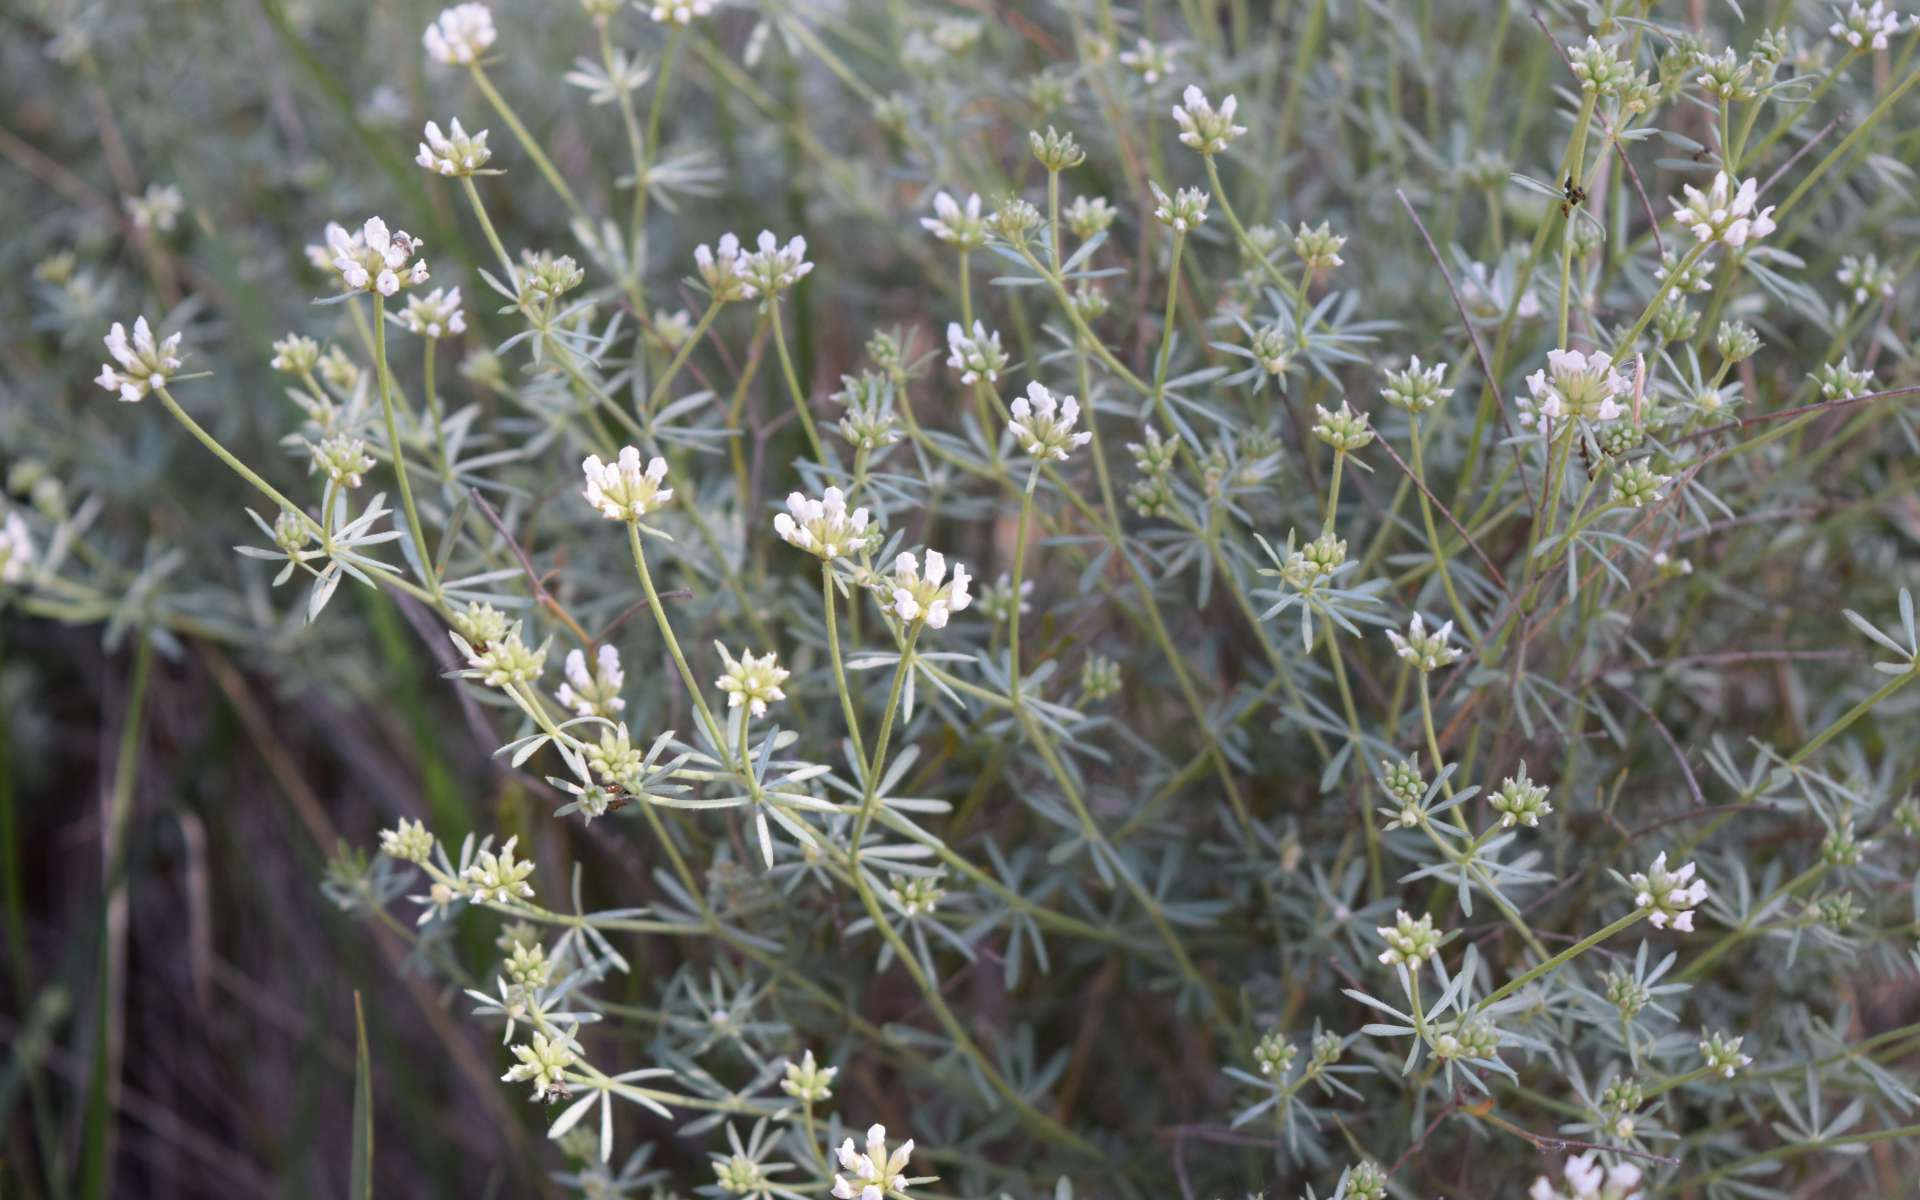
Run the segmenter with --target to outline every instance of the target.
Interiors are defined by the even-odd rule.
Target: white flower
[[[1623,1162],[1603,1167],[1598,1161],[1598,1152],[1590,1150],[1580,1155],[1569,1157],[1563,1169],[1565,1188],[1558,1187],[1545,1175],[1537,1177],[1527,1193],[1529,1200],[1641,1200],[1642,1194],[1638,1186],[1642,1177],[1640,1168],[1631,1163]]]
[[[884,1127],[877,1124],[868,1128],[864,1152],[857,1152],[851,1136],[844,1140],[837,1153],[838,1160],[845,1174],[834,1175],[832,1195],[841,1200],[881,1200],[889,1194],[904,1191],[910,1182],[904,1176],[914,1145],[913,1139],[906,1140],[889,1156],[886,1149]]]
[[[1852,4],[1847,14],[1829,27],[1829,34],[1855,49],[1884,50],[1888,48],[1889,38],[1899,32],[1902,18],[1899,13],[1889,10],[1884,0],[1875,0],[1871,6],[1865,8],[1857,2]],[[1835,17],[1841,16],[1836,8]]]
[[[1424,368],[1418,355],[1412,356],[1407,367],[1399,370],[1388,370],[1382,396],[1390,403],[1411,413],[1430,411],[1438,402],[1454,395],[1454,389],[1442,386],[1448,370],[1447,364],[1438,362]]]
[[[461,878],[471,887],[475,901],[507,904],[515,897],[530,898],[536,893],[527,880],[534,870],[534,864],[529,861],[515,861],[514,850],[518,836],[508,838],[497,853],[483,849],[478,853],[476,862],[466,868]]]
[[[747,280],[757,292],[770,297],[796,284],[813,269],[813,264],[805,260],[807,245],[804,237],[794,236],[783,248],[771,231],[763,230],[758,237],[756,250],[745,257],[741,268]]]
[[[1171,198],[1155,184],[1149,184],[1157,203],[1153,214],[1157,220],[1180,233],[1187,233],[1199,227],[1204,221],[1210,198],[1209,194],[1197,188],[1180,188]]]
[[[928,549],[925,554],[925,569],[923,574],[914,554],[905,551],[896,558],[892,578],[882,576],[875,585],[882,598],[882,608],[905,622],[921,620],[934,629],[944,628],[951,614],[969,607],[972,599],[967,588],[971,580],[963,565],[955,564],[952,579],[946,580],[947,563],[940,553]]]
[[[1578,351],[1558,349],[1548,352],[1548,367],[1527,377],[1529,396],[1519,398],[1519,424],[1530,429],[1544,421],[1558,423],[1566,419],[1575,418],[1597,423],[1616,420],[1626,412],[1616,398],[1630,392],[1631,386],[1627,379],[1612,369],[1610,360],[1600,353],[1584,354]]]
[[[716,0],[657,0],[649,6],[649,15],[654,22],[687,26],[696,18],[708,16],[714,11]]]
[[[1720,242],[1733,247],[1741,246],[1750,239],[1759,239],[1774,231],[1775,225],[1771,218],[1773,207],[1756,212],[1757,180],[1738,182],[1724,172],[1717,172],[1709,190],[1704,193],[1690,185],[1683,185],[1684,201],[1674,202],[1677,220],[1702,243]]]
[[[447,65],[467,65],[475,63],[494,42],[497,36],[490,10],[481,3],[464,3],[443,10],[422,36],[424,45],[431,59]]]
[[[139,231],[170,232],[176,225],[179,215],[184,209],[184,200],[177,185],[150,184],[141,196],[126,196],[123,201],[130,220]]]
[[[605,464],[597,455],[586,458],[582,465],[586,486],[583,496],[593,507],[612,520],[635,521],[663,506],[673,496],[673,489],[658,486],[666,475],[667,465],[664,459],[656,456],[642,467],[639,449],[628,445],[621,450],[615,464]]]
[[[131,342],[122,323],[115,322],[104,340],[108,352],[119,365],[105,364],[94,381],[103,389],[114,392],[125,402],[139,402],[156,388],[164,388],[170,376],[182,365],[177,353],[182,335],[177,332],[156,344],[145,317],[136,317]]]
[[[1069,395],[1057,400],[1049,390],[1036,381],[1028,384],[1026,397],[1017,398],[1012,402],[1009,428],[1017,442],[1025,452],[1039,460],[1065,461],[1072,450],[1086,444],[1092,437],[1091,431],[1075,431],[1080,411],[1077,400]]]
[[[795,491],[786,500],[788,511],[774,516],[774,527],[778,535],[791,545],[829,561],[844,557],[867,542],[869,514],[865,507],[858,507],[849,512],[841,488],[829,486],[817,501]]]
[[[1206,155],[1222,152],[1232,140],[1247,132],[1246,127],[1234,124],[1232,119],[1237,109],[1237,98],[1229,94],[1216,111],[1199,86],[1189,85],[1184,91],[1182,103],[1172,107],[1172,115],[1181,129],[1179,140],[1184,144]]]
[[[1386,943],[1387,949],[1378,956],[1378,961],[1386,965],[1399,966],[1403,965],[1416,969],[1427,960],[1437,955],[1441,934],[1435,929],[1431,914],[1423,913],[1417,921],[1405,909],[1396,913],[1396,925],[1377,927],[1376,931]]]
[[[451,134],[444,134],[436,122],[428,120],[423,129],[424,142],[419,143],[416,161],[420,166],[443,176],[468,176],[483,168],[490,159],[491,152],[487,144],[488,130],[482,130],[472,136],[466,132],[457,117],[450,121]]]
[[[338,223],[329,223],[325,232],[329,259],[326,265],[336,272],[346,291],[377,291],[383,296],[391,296],[402,286],[424,283],[429,278],[425,260],[411,261],[424,244],[403,231],[390,232],[382,218],[370,217],[358,233],[350,233]]]
[[[1000,373],[1008,364],[1008,358],[1004,351],[997,331],[989,332],[981,321],[975,320],[971,335],[957,322],[950,322],[947,328],[947,340],[951,351],[946,365],[961,373],[961,382],[971,384],[983,379],[989,383],[996,382]]]
[[[716,303],[722,303],[751,298],[756,295],[756,290],[745,274],[746,257],[742,255],[740,243],[736,235],[730,232],[717,239],[717,250],[705,244],[697,246],[694,254],[698,271]]]
[[[1135,49],[1121,52],[1118,56],[1121,64],[1136,74],[1149,86],[1157,83],[1173,69],[1173,53],[1172,48],[1158,45],[1142,37],[1137,42]]]
[[[533,1097],[536,1101],[567,1096],[568,1092],[564,1071],[578,1061],[578,1057],[564,1037],[551,1038],[537,1031],[532,1034],[530,1044],[513,1045],[512,1052],[519,1061],[501,1079],[507,1082],[533,1082]]]
[[[625,680],[617,648],[609,644],[598,647],[593,671],[589,672],[583,651],[577,648],[570,651],[565,661],[565,680],[555,694],[559,703],[582,717],[597,716],[611,718],[623,711],[627,704],[619,694]]]
[[[1454,622],[1447,621],[1429,635],[1422,616],[1416,613],[1411,620],[1406,635],[1390,629],[1386,631],[1386,636],[1395,648],[1397,656],[1411,663],[1424,673],[1452,664],[1460,658],[1462,650],[1449,644]]]
[[[436,288],[428,294],[410,296],[399,318],[404,327],[417,336],[436,338],[464,332],[466,326],[459,287],[447,289]]]
[[[766,713],[768,704],[786,698],[781,686],[791,672],[777,666],[775,653],[771,651],[757,658],[745,650],[737,660],[722,643],[715,642],[725,665],[725,672],[716,685],[729,695],[729,708],[746,706],[753,717],[763,717]]]
[[[10,511],[0,529],[0,583],[17,584],[25,579],[36,557],[36,551],[26,522],[18,512]]]
[[[942,241],[966,249],[977,248],[985,244],[987,236],[986,222],[982,214],[982,200],[978,194],[971,194],[964,208],[948,193],[942,191],[935,194],[933,201],[935,217],[921,218],[920,224]]]
[[[1635,892],[1635,904],[1651,911],[1647,919],[1655,929],[1664,929],[1671,925],[1676,931],[1691,932],[1693,928],[1693,909],[1709,897],[1707,884],[1695,878],[1695,864],[1690,862],[1670,873],[1667,868],[1667,855],[1663,851],[1644,873],[1633,873],[1627,880]]]

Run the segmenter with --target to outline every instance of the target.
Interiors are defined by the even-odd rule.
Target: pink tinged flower
[[[490,10],[484,4],[464,3],[443,10],[423,34],[423,45],[432,59],[445,65],[468,65],[476,63],[497,38]]]

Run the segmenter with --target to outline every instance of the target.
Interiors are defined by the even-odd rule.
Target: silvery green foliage
[[[341,908],[403,928],[462,1016],[499,1035],[500,1085],[537,1106],[555,1180],[589,1196],[662,1186],[747,1197],[1090,1194],[1769,1196],[1898,1188],[1916,1168],[1916,701],[1913,260],[1908,246],[1916,38],[1891,7],[1791,6],[1770,30],[1721,5],[1695,30],[1680,5],[1578,3],[1540,27],[1502,5],[1018,4],[1018,21],[927,3],[587,3],[458,7],[407,30],[389,7],[269,8],[283,44],[311,33],[420,46],[405,94],[325,49],[312,61],[363,141],[326,170],[250,143],[231,152],[286,173],[298,198],[267,214],[239,211],[208,171],[214,136],[122,113],[155,179],[98,222],[20,221],[5,315],[26,403],[9,406],[0,606],[186,652],[195,641],[251,647],[333,683],[367,670],[355,588],[394,600],[426,631],[417,659],[469,708],[472,770],[544,798],[527,836],[439,835],[412,814],[333,862],[323,892]],[[144,31],[42,0],[51,87],[90,88]],[[576,823],[645,869],[608,876],[532,851]],[[646,1141],[667,1129],[712,1164],[663,1176]]]

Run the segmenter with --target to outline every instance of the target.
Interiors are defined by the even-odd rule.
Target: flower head
[[[1349,452],[1362,448],[1373,440],[1374,435],[1365,413],[1354,411],[1344,399],[1337,410],[1330,411],[1321,406],[1315,405],[1316,422],[1311,430],[1317,438],[1340,451]]]
[[[1569,1157],[1563,1169],[1563,1188],[1544,1175],[1537,1177],[1527,1193],[1529,1200],[1640,1200],[1642,1193],[1638,1187],[1643,1174],[1639,1167],[1629,1162],[1619,1162],[1607,1167],[1599,1163],[1597,1151],[1589,1150],[1582,1154]]]
[[[965,609],[973,601],[968,589],[971,579],[963,565],[955,563],[952,578],[948,580],[946,558],[936,551],[927,550],[923,573],[914,553],[904,551],[896,558],[892,577],[881,576],[874,586],[882,598],[882,608],[906,623],[921,620],[934,629],[944,628],[951,614]]]
[[[725,672],[716,685],[729,695],[729,708],[747,707],[753,717],[763,717],[766,713],[768,704],[786,698],[781,686],[791,672],[777,666],[775,653],[771,651],[758,657],[744,650],[737,660],[722,643],[715,642],[725,665]]]
[[[757,249],[743,260],[743,272],[748,282],[757,292],[770,298],[795,285],[813,269],[813,264],[805,259],[807,247],[804,237],[794,236],[782,247],[771,231],[763,230],[757,240]]]
[[[376,291],[383,296],[391,296],[402,287],[426,282],[429,277],[425,261],[413,259],[424,244],[403,231],[390,232],[385,222],[377,217],[367,218],[360,232],[350,233],[338,223],[329,223],[325,232],[328,251],[331,257],[327,264],[338,276],[345,291]]]
[[[1532,783],[1523,761],[1515,775],[1504,779],[1499,790],[1490,797],[1490,804],[1500,815],[1499,825],[1503,829],[1519,825],[1537,827],[1541,817],[1550,814],[1554,810],[1548,800],[1549,788]]]
[[[131,341],[122,323],[114,322],[105,339],[105,346],[116,363],[103,365],[95,381],[103,389],[117,393],[123,402],[139,402],[154,389],[164,387],[170,377],[182,365],[177,353],[182,335],[176,332],[157,344],[146,320],[142,315],[136,318]]]
[[[1382,390],[1382,397],[1389,403],[1410,413],[1425,412],[1453,394],[1454,389],[1442,386],[1448,369],[1446,363],[1435,363],[1423,369],[1419,356],[1412,356],[1406,368],[1386,371],[1386,383]]]
[[[1009,427],[1016,441],[1024,451],[1038,460],[1065,461],[1071,450],[1088,443],[1092,437],[1091,431],[1075,431],[1080,411],[1077,400],[1070,395],[1056,399],[1050,391],[1036,381],[1028,384],[1026,396],[1015,399],[1010,406],[1011,416]]]
[[[1232,123],[1237,107],[1237,98],[1229,94],[1216,110],[1198,86],[1190,85],[1184,91],[1181,103],[1172,107],[1172,116],[1181,129],[1178,140],[1206,156],[1224,151],[1230,142],[1247,132],[1246,127]]]
[[[785,1064],[785,1076],[780,1085],[786,1094],[811,1103],[820,1103],[832,1098],[831,1084],[838,1071],[837,1067],[818,1067],[813,1053],[810,1049],[804,1052],[802,1060],[798,1063],[790,1061]]]
[[[947,339],[950,352],[946,365],[960,372],[962,383],[971,384],[984,379],[988,383],[996,383],[1000,372],[1006,368],[1009,360],[1003,348],[997,331],[989,332],[981,321],[976,320],[970,334],[957,322],[950,322],[947,328]]]
[[[774,524],[777,534],[790,545],[828,561],[843,558],[859,549],[869,538],[869,513],[863,506],[848,510],[843,492],[837,487],[829,486],[817,501],[795,491],[787,499],[787,512],[776,514]]]
[[[1426,629],[1422,615],[1415,613],[1404,636],[1392,629],[1386,631],[1387,638],[1394,645],[1397,656],[1413,665],[1422,672],[1429,672],[1451,664],[1460,658],[1462,650],[1449,644],[1454,622],[1447,621],[1430,633]]]
[[[713,248],[703,243],[695,249],[696,266],[714,301],[723,303],[752,298],[757,292],[745,274],[746,259],[737,236],[729,232],[720,237]]]
[[[173,230],[184,207],[184,201],[178,186],[154,183],[150,185],[142,195],[124,197],[124,203],[129,219],[138,230],[165,232]]]
[[[514,684],[531,683],[538,680],[543,671],[548,646],[544,643],[538,648],[527,647],[522,637],[521,626],[517,621],[506,630],[482,643],[468,641],[457,632],[450,635],[467,658],[471,677],[477,677],[487,686],[504,688]]]
[[[1691,231],[1699,243],[1719,243],[1738,248],[1750,239],[1756,240],[1774,231],[1773,206],[1755,212],[1758,185],[1755,179],[1738,182],[1724,172],[1717,172],[1708,191],[1704,192],[1690,185],[1683,185],[1683,200],[1675,203],[1676,219]]]
[[[375,464],[364,439],[344,434],[336,434],[309,445],[313,467],[328,477],[334,484],[350,488],[361,487],[366,472],[372,470]]]
[[[1437,955],[1440,943],[1440,934],[1434,927],[1432,915],[1423,913],[1417,921],[1405,909],[1396,913],[1396,925],[1378,927],[1377,932],[1386,943],[1387,948],[1378,957],[1379,962],[1389,965],[1417,968],[1428,959]]]
[[[687,26],[695,19],[710,15],[715,8],[716,0],[656,0],[648,6],[649,17],[657,23]]]
[[[274,354],[269,364],[274,370],[298,376],[308,374],[316,368],[320,359],[320,344],[311,338],[292,333],[271,343]]]
[[[437,288],[424,295],[410,295],[399,317],[402,324],[414,335],[435,339],[464,332],[466,326],[459,287]]]
[[[1695,865],[1689,862],[1675,871],[1668,871],[1666,853],[1662,852],[1644,873],[1635,872],[1628,877],[1628,883],[1634,889],[1636,906],[1650,910],[1648,919],[1655,929],[1664,929],[1671,925],[1676,931],[1691,932],[1693,928],[1693,909],[1709,897],[1707,884],[1695,878]]]
[[[464,3],[444,9],[423,34],[423,43],[431,59],[446,65],[468,65],[476,63],[497,38],[490,10],[484,4]]]
[[[424,863],[432,852],[436,839],[421,821],[402,818],[394,830],[384,830],[380,834],[382,852],[398,860],[415,863]]]
[[[1156,185],[1150,184],[1156,203],[1155,218],[1178,233],[1188,233],[1199,227],[1204,221],[1210,198],[1209,194],[1196,188],[1180,188],[1171,198]]]
[[[512,1052],[519,1061],[501,1078],[507,1082],[533,1082],[533,1097],[536,1101],[563,1098],[569,1093],[564,1071],[578,1062],[578,1055],[562,1037],[549,1038],[546,1034],[535,1031],[529,1043],[512,1046]]]
[[[618,651],[612,644],[602,644],[597,651],[593,669],[589,672],[584,652],[577,648],[570,651],[564,665],[565,680],[555,694],[560,704],[582,717],[597,716],[611,718],[623,711],[627,704],[619,694],[625,681]]]
[[[964,207],[945,191],[940,191],[933,196],[934,217],[921,218],[920,224],[942,241],[962,249],[974,249],[983,246],[987,239],[987,225],[982,213],[982,200],[978,194],[970,195]]]
[[[1121,52],[1118,57],[1121,64],[1151,87],[1173,71],[1174,52],[1172,47],[1154,43],[1142,37],[1134,49]]]
[[[1558,349],[1548,352],[1548,367],[1527,377],[1529,395],[1519,399],[1519,424],[1528,428],[1575,419],[1596,423],[1616,420],[1626,412],[1616,398],[1630,393],[1630,381],[1613,369],[1610,360],[1600,353],[1584,354],[1579,351]]]
[[[636,447],[628,446],[621,450],[615,463],[607,465],[596,455],[587,457],[581,465],[587,486],[582,494],[589,504],[609,519],[633,522],[660,508],[672,498],[673,489],[659,487],[666,474],[667,464],[663,458],[656,456],[642,467],[640,452]]]
[[[1830,35],[1856,50],[1884,50],[1888,48],[1890,38],[1899,32],[1902,18],[1898,12],[1890,10],[1884,0],[1874,0],[1870,7],[1864,7],[1855,1],[1844,16],[1835,9],[1836,21],[1829,28]]]
[[[913,1139],[905,1140],[889,1157],[885,1141],[885,1127],[875,1124],[867,1132],[864,1152],[856,1151],[853,1139],[849,1136],[838,1149],[837,1157],[844,1174],[834,1175],[832,1195],[840,1200],[882,1200],[889,1194],[904,1191],[909,1182],[904,1176],[914,1145]]]
[[[535,869],[531,861],[515,861],[514,850],[518,836],[508,838],[498,852],[483,849],[478,853],[476,861],[463,872],[462,878],[471,887],[475,901],[505,904],[516,898],[531,898],[535,891],[527,881]]]
[[[1719,1033],[1711,1033],[1697,1045],[1706,1067],[1725,1078],[1732,1078],[1741,1069],[1751,1064],[1753,1058],[1740,1052],[1744,1039],[1740,1037],[1729,1038]]]
[[[450,133],[444,133],[436,122],[430,120],[425,124],[423,132],[424,141],[418,144],[418,153],[415,160],[420,166],[443,176],[454,177],[470,176],[484,168],[492,155],[487,143],[488,131],[484,130],[470,136],[457,117],[450,121]]]

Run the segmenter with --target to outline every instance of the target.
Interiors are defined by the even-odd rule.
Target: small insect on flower
[[[970,336],[959,322],[950,322],[947,328],[947,339],[950,352],[947,365],[960,373],[962,383],[972,384],[983,379],[994,384],[1009,362],[997,331],[989,332],[981,321],[975,320]]]
[[[466,177],[480,172],[491,158],[491,152],[487,144],[488,130],[482,130],[472,136],[466,132],[458,118],[450,120],[450,133],[444,133],[436,122],[430,120],[425,124],[423,132],[424,141],[418,144],[418,153],[415,160],[421,167],[447,177]]]
[[[444,9],[423,34],[423,43],[430,58],[445,65],[470,65],[476,63],[496,39],[497,35],[489,7],[478,3],[466,3]]]
[[[1857,51],[1868,49],[1877,51],[1887,49],[1890,38],[1900,31],[1902,17],[1898,12],[1889,9],[1884,0],[1875,0],[1869,8],[1853,2],[1843,18],[1835,9],[1837,20],[1829,28],[1829,34]]]
[[[176,332],[157,344],[144,315],[136,318],[131,341],[122,323],[114,322],[104,340],[107,350],[118,365],[105,364],[95,379],[96,384],[107,391],[116,392],[121,400],[129,403],[142,401],[153,389],[164,387],[171,376],[182,364],[177,353],[182,335]]]
[[[582,494],[589,504],[610,520],[635,522],[666,504],[674,494],[672,489],[659,487],[667,472],[667,465],[663,457],[654,457],[642,467],[640,452],[636,447],[628,446],[621,450],[615,463],[607,465],[596,454],[584,460],[582,466],[586,487]]]
[[[903,552],[896,558],[892,577],[881,576],[874,585],[882,600],[882,609],[909,623],[922,620],[933,629],[944,629],[951,614],[966,609],[972,602],[969,587],[971,579],[963,565],[955,563],[951,580],[947,579],[946,557],[929,549],[925,554],[925,570],[921,573],[919,561],[912,552]]]
[[[1616,420],[1627,411],[1616,398],[1630,394],[1630,382],[1613,368],[1609,358],[1599,353],[1585,354],[1574,350],[1558,349],[1548,352],[1548,367],[1527,376],[1528,396],[1519,398],[1519,424],[1527,428],[1543,427],[1545,421],[1558,424],[1569,418],[1596,423]]]
[[[983,246],[987,239],[986,221],[982,214],[982,198],[977,194],[970,195],[964,207],[945,191],[939,191],[933,196],[934,217],[920,218],[920,225],[942,241],[962,249],[974,249]]]
[[[781,686],[790,675],[789,671],[778,666],[775,653],[771,651],[757,658],[751,652],[743,651],[737,660],[722,643],[716,641],[715,645],[723,660],[726,669],[716,685],[728,694],[728,708],[746,706],[753,717],[765,717],[769,703],[783,700],[786,696]]]
[[[1693,909],[1708,898],[1709,892],[1705,882],[1695,878],[1696,866],[1690,862],[1671,872],[1667,869],[1667,855],[1663,850],[1644,873],[1635,872],[1626,880],[1635,892],[1634,901],[1640,908],[1649,910],[1648,921],[1657,930],[1670,926],[1679,932],[1693,931]]]
[[[1415,613],[1404,636],[1392,629],[1386,630],[1386,636],[1393,645],[1397,656],[1413,665],[1423,673],[1430,672],[1453,663],[1461,656],[1462,650],[1449,644],[1454,622],[1447,621],[1429,634],[1421,614]]]
[[[1016,441],[1025,452],[1041,461],[1065,461],[1072,450],[1086,444],[1092,437],[1091,431],[1075,431],[1080,411],[1077,400],[1071,396],[1063,396],[1057,400],[1051,392],[1037,381],[1029,383],[1026,396],[1014,399],[1010,407],[1011,417],[1009,428]]]
[[[464,332],[466,325],[459,287],[445,289],[437,288],[426,295],[411,295],[397,319],[408,331],[418,336],[435,339]]]
[[[619,695],[625,681],[618,649],[610,644],[602,644],[597,651],[593,670],[589,672],[584,652],[576,647],[567,654],[564,666],[565,680],[554,695],[559,703],[579,716],[612,718],[624,711],[627,702]]]
[[[1226,97],[1217,111],[1197,85],[1189,85],[1184,91],[1181,103],[1172,107],[1172,115],[1181,130],[1179,141],[1204,155],[1210,156],[1225,150],[1230,142],[1247,132],[1247,127],[1233,123],[1238,98],[1231,94]]]
[[[777,534],[790,545],[828,561],[847,557],[869,540],[869,514],[865,507],[857,507],[849,512],[841,488],[829,486],[817,501],[796,491],[789,495],[786,502],[788,511],[774,516],[774,527]]]
[[[25,581],[35,560],[36,552],[31,534],[23,517],[18,512],[9,511],[4,522],[0,524],[0,583],[17,584]]]
[[[890,1194],[903,1193],[911,1181],[904,1176],[915,1142],[911,1139],[906,1140],[889,1156],[885,1142],[886,1130],[876,1123],[867,1132],[864,1152],[856,1151],[852,1137],[845,1139],[836,1154],[844,1174],[835,1173],[831,1194],[839,1200],[882,1200]]]
[[[383,296],[392,296],[400,287],[425,283],[429,277],[425,259],[414,261],[414,256],[424,245],[403,231],[390,232],[385,222],[377,217],[367,218],[359,232],[351,233],[336,222],[326,226],[325,236],[331,258],[327,265],[336,273],[344,291],[376,291]]]
[[[1691,231],[1699,243],[1719,243],[1735,248],[1774,232],[1773,205],[1755,212],[1758,184],[1755,179],[1738,182],[1724,172],[1718,172],[1706,193],[1690,185],[1683,185],[1683,199],[1674,203],[1676,220]]]

